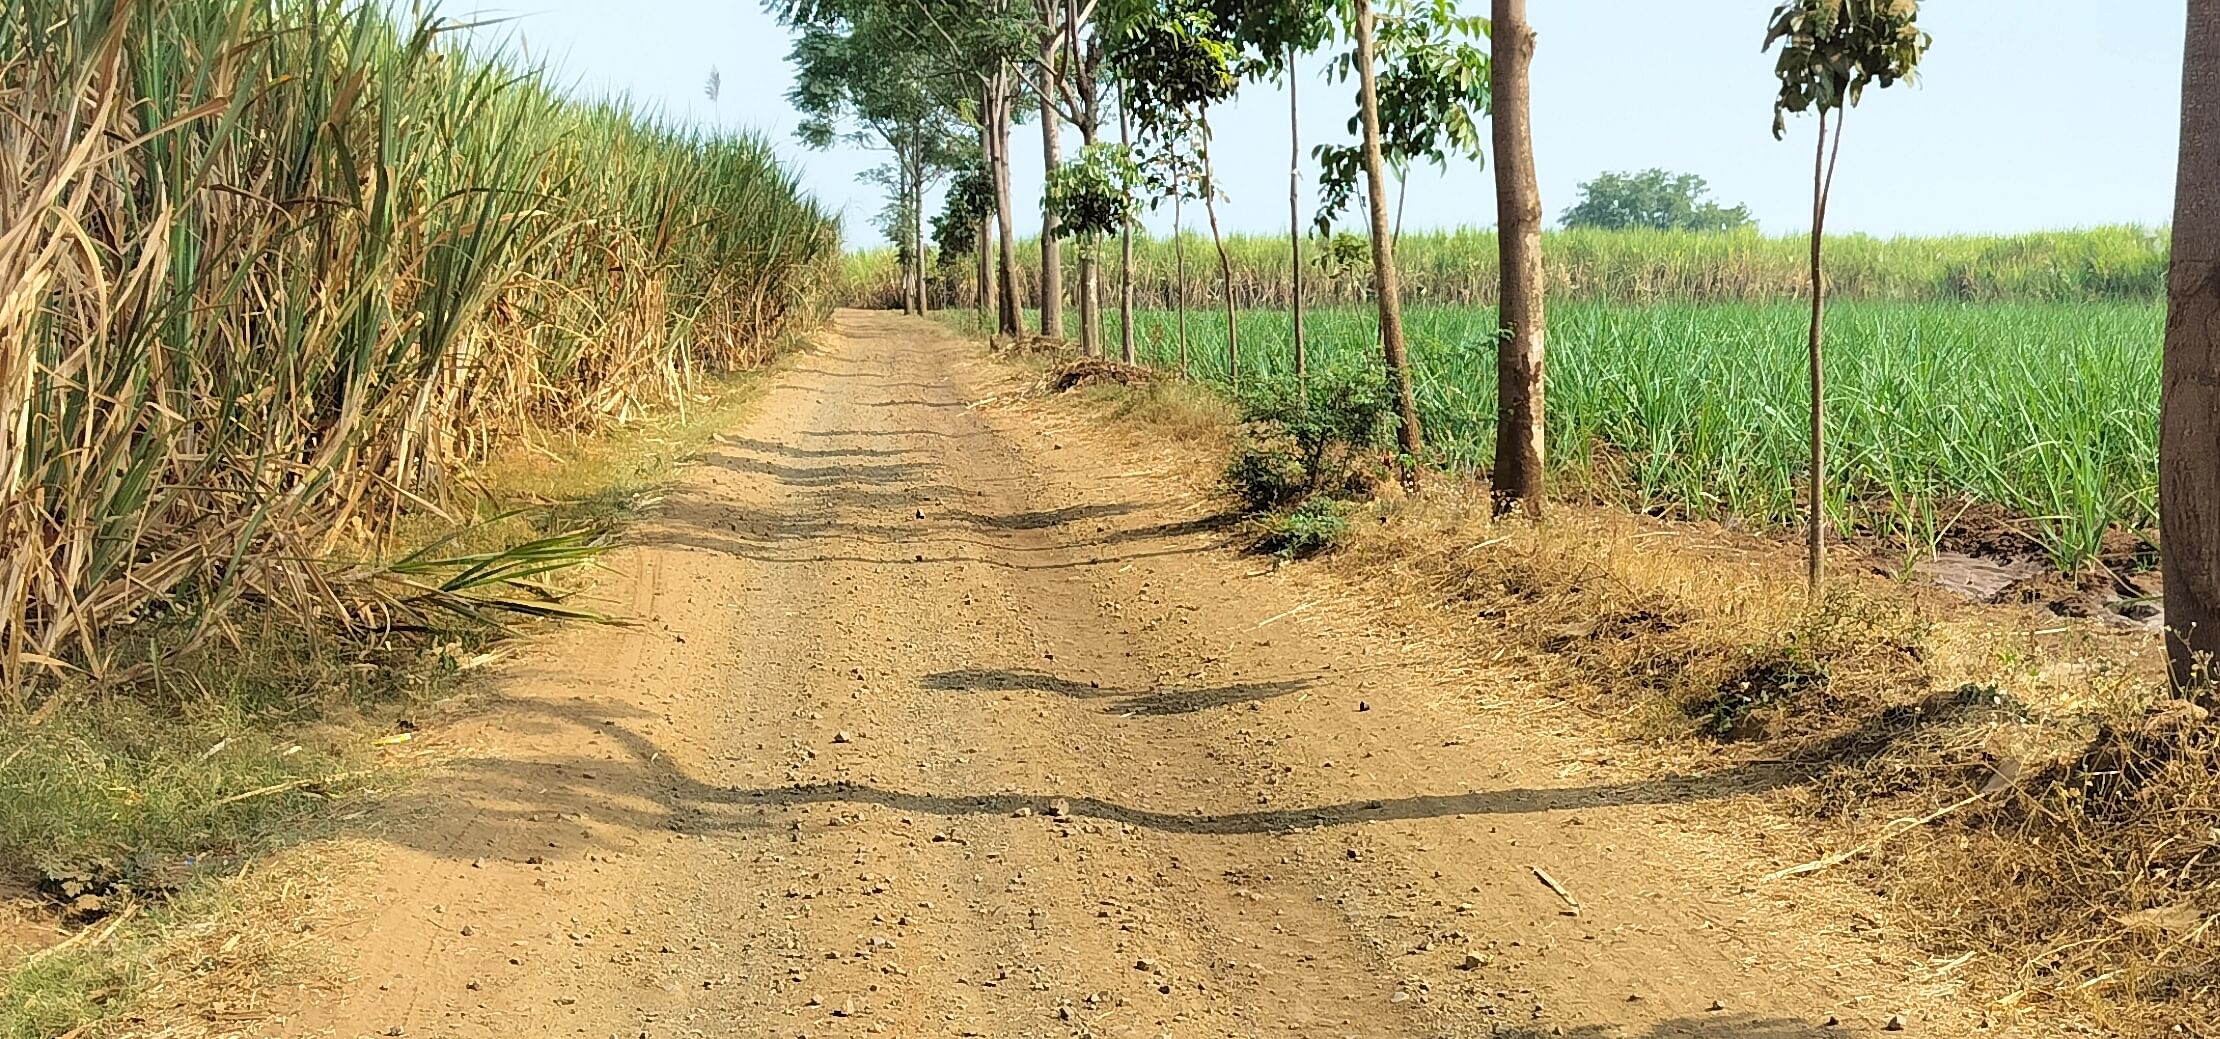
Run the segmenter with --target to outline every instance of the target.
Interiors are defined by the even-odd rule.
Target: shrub
[[[1258,549],[1291,559],[1306,558],[1339,546],[1350,530],[1350,503],[1322,497],[1313,497],[1290,510],[1271,514],[1262,521]]]
[[[1368,497],[1377,479],[1368,454],[1380,446],[1392,405],[1384,378],[1374,366],[1337,367],[1312,374],[1307,385],[1290,381],[1271,383],[1243,399],[1244,441],[1227,468],[1226,483],[1250,512],[1293,506],[1320,494],[1344,500]]]

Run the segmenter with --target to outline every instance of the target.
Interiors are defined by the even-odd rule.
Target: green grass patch
[[[2064,569],[2106,553],[2107,535],[2156,527],[2156,406],[2163,309],[2156,301],[2077,303],[1848,303],[1829,308],[1829,515],[1835,526],[1929,547],[1968,501],[1992,504],[2019,518],[2025,534]],[[1560,480],[1649,512],[1793,525],[1807,473],[1804,303],[1617,305],[1561,301],[1549,313],[1548,430],[1551,458]],[[1422,414],[1438,462],[1476,468],[1490,463],[1494,433],[1494,311],[1483,307],[1416,306],[1407,315]],[[1244,391],[1292,380],[1289,319],[1283,311],[1251,311],[1240,314]],[[1315,367],[1369,360],[1377,349],[1371,311],[1341,307],[1308,315],[1308,339]],[[1224,314],[1200,309],[1189,313],[1190,371],[1200,381],[1225,384]],[[1135,321],[1144,363],[1171,368],[1179,358],[1174,314],[1145,310]],[[1105,339],[1117,341],[1114,313]]]

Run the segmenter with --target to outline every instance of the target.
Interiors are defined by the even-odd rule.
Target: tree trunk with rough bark
[[[1018,297],[1016,243],[1013,215],[1009,142],[1014,101],[1009,74],[1004,71],[993,76],[988,91],[989,158],[996,197],[996,217],[999,251],[997,284],[999,332],[1014,338],[1022,335],[1021,310]]]
[[[1492,489],[1498,516],[1521,504],[1530,517],[1539,518],[1544,490],[1544,371],[1545,307],[1541,249],[1542,209],[1532,149],[1530,118],[1530,64],[1537,40],[1526,20],[1526,0],[1493,0],[1491,38],[1492,131],[1499,218],[1499,311],[1501,328],[1497,354],[1498,420]]]
[[[977,274],[975,290],[975,303],[978,313],[978,330],[983,335],[989,335],[994,327],[994,300],[996,295],[992,243],[994,221],[991,216],[981,217],[977,227]]]
[[[2220,654],[2220,0],[2189,0],[2182,89],[2180,135],[2161,390],[2159,491],[2165,620],[2170,671],[2177,690],[2220,708],[2211,680],[2214,657]]]
[[[1384,360],[1399,415],[1398,445],[1409,460],[1404,479],[1415,479],[1415,465],[1425,446],[1415,400],[1415,389],[1408,361],[1387,195],[1385,163],[1382,148],[1375,71],[1374,17],[1370,0],[1354,0],[1364,165],[1368,184],[1375,287]]]
[[[1040,245],[1040,319],[1042,336],[1062,338],[1065,334],[1061,241],[1058,236],[1059,220],[1044,204]],[[1039,105],[1043,151],[1044,176],[1052,176],[1061,164],[1060,121],[1052,105],[1044,98]]]

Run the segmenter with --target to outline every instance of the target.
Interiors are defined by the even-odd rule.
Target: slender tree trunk
[[[1546,328],[1541,248],[1542,209],[1533,157],[1530,122],[1530,64],[1537,40],[1526,19],[1526,0],[1493,0],[1491,30],[1492,130],[1499,219],[1499,310],[1501,326],[1497,357],[1498,421],[1492,488],[1499,516],[1521,502],[1530,516],[1539,519],[1544,488],[1544,341]]]
[[[1019,300],[1009,147],[1013,100],[1008,72],[996,73],[989,91],[990,161],[996,196],[996,217],[999,251],[997,287],[999,308],[998,321],[1000,333],[1014,338],[1022,335],[1021,312]]]
[[[911,150],[898,147],[896,163],[897,220],[895,228],[889,231],[896,239],[902,312],[906,315],[918,314],[916,290],[918,269],[922,260],[915,251],[915,241],[910,237],[911,219],[915,204],[912,192],[914,163]]]
[[[1123,361],[1128,364],[1137,364],[1136,331],[1134,327],[1135,295],[1133,276],[1134,246],[1134,200],[1130,178],[1124,178],[1123,195],[1125,210],[1121,231],[1120,299],[1119,303],[1121,351]],[[1131,150],[1130,120],[1121,83],[1119,99],[1119,126],[1121,147]]]
[[[1809,416],[1810,471],[1807,493],[1807,567],[1808,593],[1815,601],[1822,595],[1824,578],[1826,464],[1825,459],[1823,333],[1825,290],[1822,261],[1824,224],[1834,165],[1834,156],[1838,156],[1844,110],[1837,110],[1832,157],[1829,150],[1828,109],[1819,109],[1814,163],[1813,218],[1810,247],[1811,312],[1807,348],[1810,399]]]
[[[1414,467],[1425,446],[1416,405],[1413,378],[1408,365],[1400,295],[1388,209],[1385,165],[1382,150],[1374,60],[1374,27],[1371,0],[1354,0],[1364,160],[1368,184],[1374,264],[1374,277],[1384,361],[1399,411],[1399,446]],[[1405,479],[1415,479],[1415,468],[1406,470]]]
[[[1407,168],[1400,166],[1395,168],[1396,190],[1396,201],[1392,239],[1393,244],[1399,248],[1407,203]]]
[[[977,275],[975,289],[975,305],[978,312],[978,327],[981,335],[990,335],[994,325],[994,300],[996,296],[992,245],[994,220],[990,215],[979,219],[977,230]]]
[[[1219,260],[1223,299],[1227,320],[1227,357],[1229,372],[1229,384],[1237,391],[1240,385],[1240,359],[1238,343],[1238,323],[1230,256],[1225,244],[1217,209],[1213,159],[1210,150],[1211,130],[1206,112],[1200,115],[1201,139],[1202,183],[1205,207],[1215,249]]]
[[[2164,605],[2170,671],[2176,688],[2218,708],[2210,679],[2214,656],[2220,653],[2220,0],[2189,0],[2167,319],[2162,369],[2159,488]]]
[[[1185,256],[1185,240],[1183,220],[1184,185],[1175,185],[1175,237],[1174,241],[1175,263],[1175,303],[1179,366],[1183,377],[1191,374],[1188,311],[1188,283]]]
[[[922,316],[931,312],[930,287],[928,279],[929,259],[926,248],[925,225],[923,214],[924,182],[923,161],[920,157],[912,185],[912,206],[910,210],[911,225],[910,233],[917,259],[916,280],[917,284],[918,314]]]
[[[1060,338],[1066,335],[1061,244],[1058,234],[1060,225],[1054,213],[1044,205],[1040,250],[1040,320],[1042,336]],[[1061,164],[1060,122],[1052,105],[1044,97],[1039,103],[1044,175],[1051,177]]]
[[[1091,357],[1100,357],[1104,355],[1101,332],[1100,293],[1100,275],[1102,242],[1099,236],[1092,236],[1081,247],[1077,258],[1081,320],[1080,338],[1084,355]],[[1083,147],[1091,147],[1094,143],[1094,130],[1089,124],[1081,123],[1080,128]]]
[[[1290,230],[1292,342],[1295,370],[1300,384],[1307,385],[1308,370],[1304,323],[1302,230],[1301,225],[1301,177],[1302,157],[1299,119],[1298,80],[1295,46],[1291,42],[1287,48],[1286,65],[1288,77],[1290,142]]]
[[[1100,129],[1101,84],[1095,68],[1085,60],[1080,40],[1085,22],[1078,0],[1064,0],[1066,82],[1073,86],[1074,126],[1079,132],[1083,150],[1092,148],[1097,142]],[[1078,259],[1081,297],[1081,336],[1083,348],[1089,356],[1104,356],[1101,325],[1100,279],[1102,239],[1096,234],[1083,249]]]

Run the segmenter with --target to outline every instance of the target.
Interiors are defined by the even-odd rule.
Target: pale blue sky
[[[2012,231],[2119,223],[2163,224],[2170,215],[2184,10],[2179,0],[1928,0],[1922,19],[1936,40],[1920,84],[1872,92],[1850,118],[1829,228],[1878,234]],[[1785,143],[1770,138],[1771,61],[1757,48],[1772,0],[1538,0],[1529,11],[1540,40],[1533,71],[1535,149],[1546,209],[1553,220],[1572,200],[1576,184],[1602,171],[1659,166],[1702,175],[1723,203],[1747,202],[1768,232],[1800,231],[1809,224],[1810,121],[1797,121]],[[881,204],[876,188],[858,179],[879,158],[855,149],[809,152],[793,140],[787,33],[752,0],[449,0],[448,11],[508,14],[511,43],[552,64],[582,93],[627,93],[676,117],[759,128],[800,164],[813,191],[845,212],[852,242],[874,243],[867,221]],[[1260,84],[1216,115],[1228,225],[1246,231],[1278,230],[1286,220],[1285,93]],[[1413,176],[1407,223],[1412,228],[1494,224],[1492,179],[1484,169],[1461,167]],[[1343,136],[1354,92],[1314,76],[1303,86],[1308,142]],[[1039,193],[1038,131],[1019,127],[1017,194],[1029,209]],[[722,73],[722,100],[713,106],[701,89],[712,66]],[[1169,226],[1168,210],[1150,224]]]

